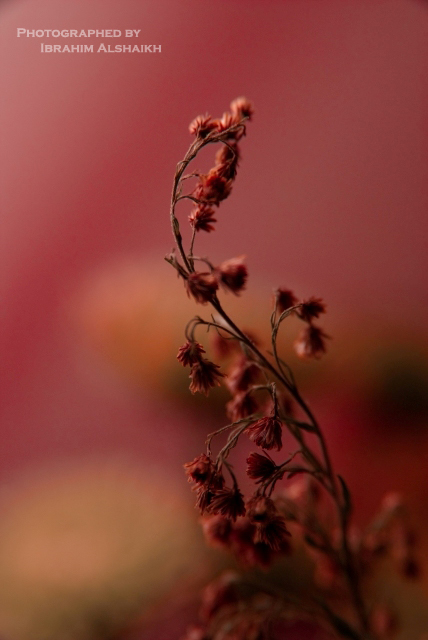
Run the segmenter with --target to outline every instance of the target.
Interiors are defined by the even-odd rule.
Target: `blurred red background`
[[[256,114],[243,145],[243,159],[232,197],[222,205],[217,232],[201,239],[199,253],[209,253],[214,262],[246,253],[250,274],[249,295],[260,301],[260,289],[265,288],[267,322],[271,288],[289,285],[301,296],[318,295],[328,302],[327,332],[334,336],[326,365],[312,369],[306,383],[309,398],[325,424],[336,461],[349,479],[363,517],[367,517],[386,488],[405,490],[418,518],[427,519],[425,470],[414,462],[416,453],[428,453],[427,398],[428,142],[428,4],[414,0],[382,2],[221,0],[212,3],[170,0],[68,2],[64,0],[6,1],[1,7],[1,126],[2,130],[1,183],[2,218],[1,419],[0,477],[7,488],[23,472],[53,462],[95,457],[123,456],[137,465],[153,465],[171,482],[182,483],[181,463],[200,450],[203,439],[195,412],[170,393],[161,380],[169,366],[175,367],[175,349],[161,348],[165,340],[158,328],[180,340],[181,318],[193,312],[162,257],[173,245],[167,216],[173,171],[190,142],[188,123],[200,112],[220,116],[233,98],[243,94],[255,102]],[[136,385],[103,355],[103,345],[85,336],[78,307],[94,282],[105,278],[111,308],[122,287],[114,279],[124,265],[140,265],[131,275],[130,308],[136,295],[135,273],[141,273],[141,305],[150,311],[147,345],[138,344],[145,365]],[[41,54],[39,38],[16,38],[17,27],[32,29],[142,29],[137,42],[162,45],[161,54]],[[183,304],[176,321],[164,299]]]

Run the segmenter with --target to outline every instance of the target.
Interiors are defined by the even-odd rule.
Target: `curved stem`
[[[213,295],[211,305],[229,327],[224,327],[214,322],[206,322],[199,318],[194,319],[195,324],[192,328],[192,335],[197,324],[207,324],[224,330],[247,346],[256,357],[261,366],[282,384],[309,419],[314,434],[318,440],[324,465],[322,466],[306,442],[304,434],[298,425],[285,422],[290,432],[300,444],[302,453],[313,466],[313,475],[321,474],[320,482],[330,494],[337,510],[341,534],[341,565],[347,581],[354,608],[360,624],[362,637],[368,637],[368,621],[363,599],[361,594],[359,578],[348,540],[348,531],[349,515],[345,498],[340,490],[325,438],[313,413],[300,394],[293,377],[286,374],[277,353],[276,336],[280,323],[288,312],[283,312],[277,322],[275,322],[276,307],[271,317],[273,356],[276,364],[276,368],[232,320],[224,310],[217,296]],[[189,256],[184,249],[179,223],[175,214],[175,208],[178,201],[186,198],[199,203],[192,195],[181,195],[180,185],[184,179],[191,176],[183,176],[185,170],[203,146],[211,143],[220,142],[230,147],[226,140],[227,135],[240,128],[245,128],[244,121],[231,127],[228,131],[219,133],[212,132],[204,138],[197,138],[189,148],[184,158],[177,166],[173,184],[170,211],[170,217],[173,235],[185,269],[180,265],[174,265],[184,278],[194,271],[194,262],[193,249],[195,238],[195,229],[192,234]],[[229,436],[227,443],[220,452],[218,458],[225,461],[230,451],[236,444],[241,433],[247,428],[247,424],[238,421],[235,429]],[[211,440],[207,442],[209,450]]]

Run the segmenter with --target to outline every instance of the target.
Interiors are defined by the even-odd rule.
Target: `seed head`
[[[202,454],[197,457],[191,462],[186,463],[184,466],[189,482],[194,482],[198,485],[204,485],[210,481],[214,471],[214,465],[211,459],[206,454]]]
[[[292,307],[297,303],[297,299],[292,291],[284,288],[279,288],[274,292],[275,297],[275,301],[277,310],[281,313]]]
[[[269,450],[275,448],[279,451],[282,447],[282,424],[275,416],[271,416],[267,417],[263,417],[247,428],[247,432],[251,440],[255,442],[256,445],[264,449]]]
[[[190,133],[198,137],[202,138],[206,137],[209,133],[217,128],[217,124],[215,120],[212,120],[210,115],[206,114],[205,116],[198,116],[190,123],[189,128]]]
[[[227,290],[231,291],[238,296],[245,287],[248,274],[246,265],[244,264],[245,256],[241,256],[224,261],[216,270],[218,274],[219,283]]]
[[[319,358],[326,350],[325,339],[330,337],[320,328],[311,324],[303,330],[302,330],[298,337],[294,343],[294,348],[298,356],[303,359],[314,358]]]
[[[210,513],[223,515],[235,521],[238,516],[245,515],[245,505],[241,491],[237,487],[231,488],[226,487],[216,492],[210,504]]]
[[[190,376],[191,379],[190,390],[193,393],[199,392],[208,395],[210,388],[221,385],[221,379],[225,375],[219,371],[219,366],[206,359],[200,359],[192,365]]]
[[[318,318],[321,313],[325,313],[326,308],[325,304],[321,298],[310,297],[307,301],[303,301],[303,302],[300,308],[297,312],[298,316],[303,320],[310,323],[313,318]]]
[[[195,273],[190,273],[185,281],[185,284],[188,295],[193,297],[198,303],[205,304],[211,301],[218,288],[218,284],[217,280],[213,274],[209,273],[193,272]]]
[[[197,362],[201,360],[201,354],[206,352],[201,344],[195,341],[188,341],[178,349],[177,360],[184,366],[190,366]]]
[[[258,483],[262,482],[270,478],[277,468],[274,462],[269,458],[264,455],[254,452],[252,452],[246,460],[247,464],[246,472],[249,478],[253,479]]]
[[[204,174],[200,176],[199,181],[194,190],[193,195],[195,198],[208,204],[212,204],[218,206],[221,201],[225,199],[230,195],[233,181],[224,177],[217,167],[215,167],[210,170],[208,174]]]
[[[197,231],[201,231],[210,232],[216,229],[212,224],[218,221],[214,216],[214,210],[210,207],[206,205],[198,205],[192,212],[189,216],[189,220],[192,227]]]
[[[241,118],[245,117],[251,120],[254,113],[254,109],[253,105],[249,100],[242,96],[235,99],[230,105],[231,113]]]

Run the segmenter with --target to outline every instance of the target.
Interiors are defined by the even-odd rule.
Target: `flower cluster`
[[[258,566],[267,567],[271,564],[274,558],[282,554],[288,554],[291,548],[289,541],[290,533],[286,525],[285,519],[278,511],[273,501],[263,496],[255,496],[246,503],[244,514],[238,518],[232,519],[221,514],[211,514],[203,518],[202,523],[203,530],[207,541],[211,546],[231,551],[242,565],[248,567]]]
[[[184,465],[189,481],[193,482],[197,495],[197,500],[196,505],[200,510],[202,515],[203,513],[219,514],[233,521],[237,519],[237,517],[245,514],[245,506],[242,493],[240,491],[234,479],[234,486],[231,488],[225,486],[225,481],[223,476],[211,459],[206,454],[202,454],[190,462]]]
[[[216,293],[220,284],[224,290],[233,292],[235,295],[239,295],[245,287],[248,275],[247,267],[244,262],[246,257],[242,256],[225,261],[217,267],[213,268],[211,272],[197,272],[189,273],[185,278],[185,286],[189,297],[193,297],[195,301],[201,304],[206,304],[214,301]]]
[[[384,604],[365,597],[366,582],[380,557],[390,557],[404,577],[415,578],[419,574],[414,535],[403,520],[401,502],[390,497],[373,523],[362,533],[351,527],[352,503],[349,490],[343,478],[334,471],[327,444],[319,423],[301,395],[291,368],[278,352],[277,337],[283,323],[291,315],[305,324],[293,345],[300,358],[319,358],[326,350],[327,335],[315,322],[326,311],[323,300],[316,297],[300,300],[287,288],[278,288],[274,295],[274,308],[271,314],[271,346],[265,353],[258,340],[238,327],[223,308],[218,295],[223,290],[239,295],[245,288],[248,276],[244,255],[224,261],[214,267],[207,258],[197,258],[193,252],[197,231],[214,231],[216,208],[231,192],[240,157],[238,143],[246,133],[245,124],[253,115],[252,104],[244,98],[237,98],[220,120],[200,115],[189,126],[195,139],[183,161],[177,165],[171,205],[171,223],[179,255],[171,254],[167,259],[183,280],[188,294],[198,303],[211,306],[215,314],[208,321],[196,316],[186,327],[186,342],[180,348],[176,357],[182,365],[190,367],[191,391],[207,394],[211,388],[224,382],[231,395],[226,407],[229,424],[208,435],[206,451],[184,466],[196,495],[196,506],[201,513],[203,531],[209,544],[233,553],[241,566],[266,568],[280,556],[291,552],[290,533],[306,551],[314,566],[311,589],[316,591],[314,620],[321,620],[336,636],[364,640],[387,637],[398,626],[394,613]],[[201,616],[203,624],[189,630],[186,640],[261,640],[269,621],[284,614],[284,602],[272,599],[261,609],[259,597],[267,597],[262,585],[252,598],[243,601],[236,589],[236,581],[229,578],[211,584],[205,592]],[[241,490],[230,457],[241,438],[246,438],[260,448],[246,456],[246,475],[255,488],[247,498]],[[209,143],[220,143],[214,167],[206,173],[182,174],[200,150]],[[179,200],[189,198],[195,204],[190,219],[192,234],[189,252],[185,251],[175,208]],[[225,375],[217,365],[204,357],[205,349],[194,337],[200,326],[214,331],[215,350],[219,358],[225,358]],[[294,448],[280,463],[271,457],[287,447],[286,435]],[[185,179],[197,177],[196,186],[186,195],[182,195]],[[211,446],[217,436],[226,440],[214,457]],[[204,265],[204,270],[197,271],[194,264],[200,260]],[[232,481],[228,487],[223,471],[228,471]]]
[[[188,341],[180,347],[176,358],[185,366],[191,366],[190,380],[191,379],[190,389],[192,393],[199,392],[208,395],[210,388],[220,385],[224,374],[219,371],[219,366],[207,359],[201,356],[205,351],[202,345],[194,341]]]
[[[279,288],[275,291],[274,300],[274,314],[279,313],[280,317],[294,314],[302,320],[307,326],[302,329],[294,343],[294,350],[301,359],[318,358],[322,356],[326,350],[326,345],[325,340],[330,337],[319,327],[313,324],[313,320],[318,318],[320,314],[325,313],[325,304],[321,298],[312,297],[299,303],[297,298],[291,290],[284,288]]]
[[[202,601],[199,614],[200,624],[191,626],[182,640],[212,640],[218,638],[224,640],[266,640],[271,637],[269,630],[269,618],[278,607],[278,603],[274,598],[254,592],[245,582],[239,574],[233,571],[226,571],[203,590]]]
[[[245,121],[250,120],[253,114],[253,108],[250,102],[245,98],[241,97],[233,101],[230,106],[230,112],[225,112],[221,119],[212,119],[210,115],[196,117],[189,126],[190,133],[201,139],[206,139],[215,136],[224,143],[215,158],[215,164],[207,174],[198,174],[198,181],[192,193],[195,204],[195,208],[189,216],[190,223],[194,230],[210,232],[215,229],[214,206],[218,207],[220,203],[230,195],[237,170],[240,154],[238,142],[245,133]]]

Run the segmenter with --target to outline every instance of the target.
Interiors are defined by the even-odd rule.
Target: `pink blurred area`
[[[362,344],[361,327],[376,326],[374,334],[413,337],[415,350],[426,354],[428,246],[428,4],[418,0],[392,0],[388,2],[218,0],[209,3],[196,0],[97,0],[89,3],[60,0],[8,1],[1,6],[1,211],[1,420],[0,477],[6,482],[26,469],[56,460],[92,455],[124,455],[164,471],[169,480],[181,479],[181,463],[203,446],[194,412],[178,408],[149,383],[136,389],[84,341],[70,321],[70,302],[94,275],[128,261],[159,262],[159,274],[168,273],[162,257],[173,247],[168,215],[173,170],[191,142],[187,124],[200,112],[220,116],[232,99],[242,94],[254,101],[256,113],[242,146],[243,158],[232,197],[222,205],[217,232],[201,239],[199,253],[210,254],[214,262],[246,253],[250,274],[269,291],[277,285],[292,287],[302,296],[315,294],[327,300],[331,327]],[[363,496],[367,483],[379,484],[372,498],[375,503],[394,475],[387,458],[405,460],[400,487],[410,491],[423,480],[421,469],[410,481],[415,447],[406,450],[402,433],[378,469],[366,458],[368,444],[373,447],[392,437],[386,431],[368,439],[365,411],[340,388],[340,372],[330,398],[313,394],[327,428],[335,458],[346,468]],[[161,54],[41,54],[39,38],[16,37],[17,29],[142,29],[138,42],[162,45]],[[428,450],[426,433],[411,442]],[[158,291],[159,308],[169,291]]]
[[[91,364],[75,357],[73,340],[61,319],[61,306],[77,285],[94,269],[127,256],[158,256],[159,262],[172,245],[167,214],[172,172],[190,141],[186,125],[198,112],[222,113],[232,98],[244,93],[255,102],[256,116],[244,145],[242,167],[232,198],[224,204],[217,233],[203,239],[202,248],[218,259],[246,252],[251,273],[265,279],[269,287],[279,283],[298,288],[301,293],[323,295],[334,314],[369,318],[388,327],[398,322],[407,331],[423,326],[427,318],[427,136],[428,8],[426,3],[409,0],[349,3],[338,0],[287,2],[121,2],[39,1],[6,2],[2,7],[2,242],[2,448],[0,469],[2,475],[33,460],[85,450],[140,448],[151,431],[140,426],[147,408],[118,385],[94,375]],[[162,44],[162,54],[41,54],[39,38],[17,38],[16,28],[141,28],[140,41]]]

